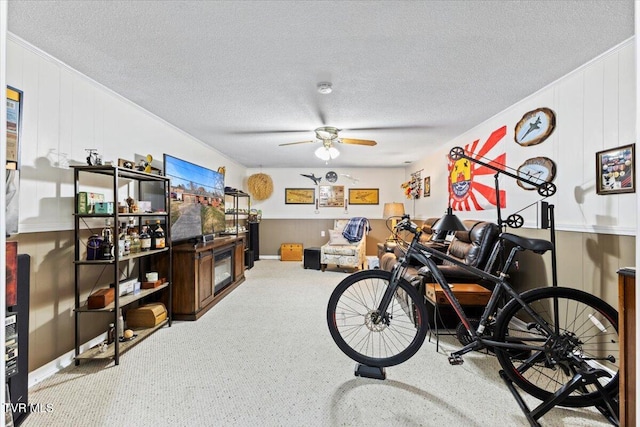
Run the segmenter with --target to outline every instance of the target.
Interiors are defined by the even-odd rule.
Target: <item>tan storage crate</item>
[[[167,310],[163,303],[150,303],[135,309],[128,310],[126,313],[126,319],[127,327],[132,328],[148,328],[153,327],[159,324],[167,318]]]
[[[303,253],[303,245],[299,243],[283,243],[280,248],[281,256],[281,261],[302,261]]]

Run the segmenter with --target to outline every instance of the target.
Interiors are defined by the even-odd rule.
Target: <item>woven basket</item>
[[[269,198],[273,192],[273,183],[271,178],[268,174],[261,173],[251,175],[248,179],[248,187],[249,191],[255,200],[265,200]]]

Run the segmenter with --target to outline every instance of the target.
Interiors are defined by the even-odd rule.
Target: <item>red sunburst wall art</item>
[[[449,204],[455,211],[477,211],[490,209],[496,207],[497,201],[494,177],[496,171],[466,158],[462,158],[455,161],[449,158],[448,163],[448,180]],[[506,152],[499,152],[498,144],[506,134],[507,127],[505,126],[493,131],[485,143],[480,145],[478,140],[464,146],[465,154],[471,158],[504,170],[506,162]],[[500,208],[506,208],[506,194],[504,190],[500,190]]]

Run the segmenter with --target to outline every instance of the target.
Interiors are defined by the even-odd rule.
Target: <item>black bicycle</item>
[[[518,251],[528,250],[541,254],[553,249],[551,242],[539,239],[530,239],[503,232],[491,255],[490,266],[506,241],[513,245],[501,270],[494,274],[464,264],[444,253],[419,243],[421,229],[405,215],[396,227],[396,232],[404,230],[414,234],[405,254],[391,271],[367,270],[354,273],[341,281],[331,295],[327,310],[327,321],[332,338],[343,352],[358,363],[374,367],[386,367],[402,363],[415,354],[424,342],[429,326],[425,299],[404,277],[407,268],[417,261],[438,283],[466,331],[465,346],[449,355],[450,364],[462,364],[462,356],[468,352],[487,348],[494,352],[507,378],[532,396],[555,405],[578,407],[612,405],[618,394],[619,347],[617,311],[603,300],[577,289],[561,287],[547,287],[530,290],[519,295],[507,281],[508,272]],[[438,268],[435,259],[444,260],[459,266],[494,286],[491,297],[479,321],[468,318],[449,284]]]

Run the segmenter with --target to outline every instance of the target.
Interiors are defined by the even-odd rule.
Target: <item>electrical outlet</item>
[[[321,232],[321,237],[325,237],[325,232],[323,229]]]

